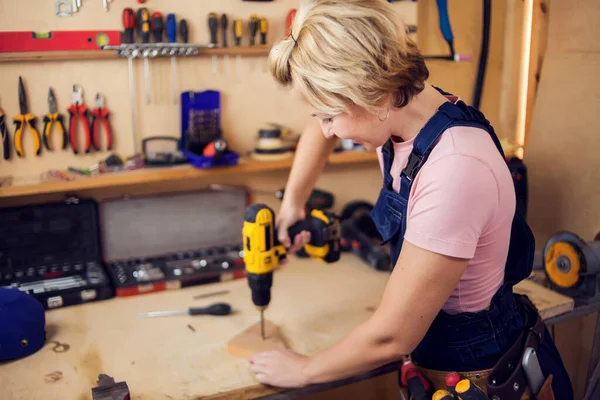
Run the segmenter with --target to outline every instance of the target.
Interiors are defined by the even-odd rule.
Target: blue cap
[[[41,303],[35,298],[17,289],[9,288],[0,288],[0,360],[9,360],[24,357],[33,354],[43,347],[45,340],[45,311]]]

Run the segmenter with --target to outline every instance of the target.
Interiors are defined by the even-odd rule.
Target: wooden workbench
[[[0,399],[91,400],[91,388],[95,386],[99,374],[104,373],[128,384],[134,399],[157,399],[252,398],[275,392],[258,384],[249,370],[247,361],[229,356],[226,351],[226,344],[234,336],[258,320],[258,312],[250,301],[250,292],[245,279],[184,289],[109,300],[54,310],[47,312],[47,345],[36,353],[23,359],[0,364]],[[355,326],[369,317],[379,304],[389,273],[374,271],[352,255],[344,255],[340,263],[329,265],[303,259],[293,260],[274,274],[273,301],[264,315],[280,326],[290,348],[303,354],[312,354],[332,345]],[[236,312],[228,317],[188,316],[157,318],[138,318],[135,314],[146,311],[182,309],[192,306],[202,306],[221,301],[229,302]],[[522,287],[540,307],[545,319],[572,308],[572,300],[527,281]],[[193,300],[194,295],[228,289],[228,294],[206,299]],[[57,344],[68,345],[68,351],[58,352]]]

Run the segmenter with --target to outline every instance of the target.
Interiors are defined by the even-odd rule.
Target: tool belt
[[[526,348],[531,347],[537,352],[544,337],[545,325],[537,310],[528,297],[521,295],[515,295],[523,311],[524,329],[510,349],[504,354],[492,369],[464,372],[458,371],[463,379],[468,379],[484,391],[489,399],[498,400],[555,400],[551,385],[553,376],[549,375],[537,395],[533,395],[528,386],[526,376],[522,364],[522,359]],[[431,383],[435,391],[446,389],[445,382],[449,372],[432,370],[418,367]]]

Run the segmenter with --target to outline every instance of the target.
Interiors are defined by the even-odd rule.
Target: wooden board
[[[246,359],[227,354],[227,342],[259,320],[259,313],[250,300],[250,290],[245,279],[179,290],[117,299],[49,311],[47,315],[47,345],[32,356],[19,360],[0,364],[0,386],[3,396],[12,400],[57,399],[89,400],[99,373],[105,373],[120,381],[126,381],[135,399],[196,399],[205,397],[245,399],[276,392],[274,388],[268,388],[256,382]],[[370,317],[379,303],[390,273],[374,271],[352,255],[344,255],[339,263],[327,265],[304,259],[295,260],[275,273],[271,304],[265,313],[266,318],[279,326],[289,348],[303,354],[315,354],[334,344],[357,325]],[[136,318],[137,313],[208,305],[214,302],[229,302],[235,313],[226,317],[204,316],[183,316],[164,318]],[[230,294],[194,301],[192,296],[224,289],[230,290]],[[542,312],[551,314],[563,304],[543,301]],[[60,353],[54,351],[57,343],[70,346],[68,351]],[[536,291],[541,296],[532,298],[534,302],[545,298],[547,291]]]
[[[515,292],[520,294],[527,295],[532,302],[536,305],[543,319],[547,319],[573,310],[574,306],[574,301],[573,299],[546,288],[538,284],[531,280],[525,280],[515,286]]]
[[[143,186],[154,183],[160,183],[168,181],[176,181],[206,179],[214,179],[227,175],[234,175],[290,169],[294,159],[271,161],[256,161],[242,157],[237,165],[228,167],[219,167],[208,169],[199,169],[190,165],[156,168],[148,168],[137,170],[111,173],[90,177],[83,177],[69,181],[58,181],[0,187],[0,200],[19,197],[34,196],[44,194],[71,192],[84,192],[89,190],[106,189],[124,186]],[[377,155],[373,152],[350,151],[332,154],[329,159],[328,165],[342,165],[358,163],[376,163]]]
[[[283,350],[288,347],[282,334],[280,328],[269,320],[264,320],[265,337],[263,338],[261,334],[261,324],[257,322],[230,340],[227,345],[227,350],[230,355],[243,358],[250,359],[255,353],[273,350]]]

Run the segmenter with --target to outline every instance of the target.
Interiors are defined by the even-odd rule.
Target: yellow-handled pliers
[[[48,150],[52,150],[50,143],[52,143],[50,139],[52,131],[53,123],[57,125],[59,132],[62,138],[62,149],[66,149],[68,144],[68,138],[64,124],[64,116],[57,112],[56,100],[52,88],[50,87],[48,96],[49,114],[44,116],[44,120],[43,141],[45,146]]]
[[[27,100],[21,76],[19,78],[19,98],[20,114],[16,116],[13,120],[16,126],[15,130],[14,143],[15,149],[19,157],[24,157],[24,153],[22,143],[22,137],[26,124],[30,128],[34,141],[34,148],[35,154],[39,156],[41,152],[41,147],[40,136],[35,126],[36,118],[33,114],[28,113],[27,106]]]

